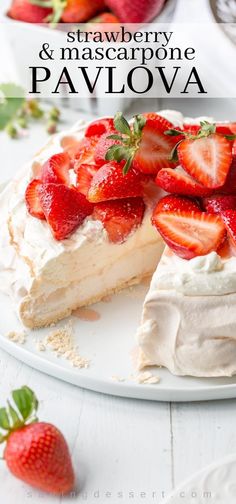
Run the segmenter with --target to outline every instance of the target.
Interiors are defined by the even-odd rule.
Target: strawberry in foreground
[[[114,125],[118,133],[107,136],[109,141],[113,140],[114,145],[107,145],[106,160],[114,160],[119,162],[125,159],[124,173],[127,173],[131,166],[140,171],[146,174],[157,174],[160,169],[166,167],[174,167],[175,163],[171,161],[172,150],[175,147],[176,141],[174,137],[165,135],[166,131],[172,128],[172,124],[161,116],[153,113],[145,115],[138,115],[134,117],[134,121],[131,127],[120,111],[115,116],[114,121]]]
[[[29,0],[13,0],[10,8],[8,12],[8,16],[16,20],[31,23],[42,23],[46,22],[48,17],[52,12],[52,8],[47,8],[46,1],[42,0],[40,5],[35,5]]]
[[[73,490],[75,482],[75,478],[70,456],[68,446],[63,435],[56,427],[49,423],[39,422],[37,417],[38,401],[33,391],[25,385],[21,389],[12,391],[12,397],[14,405],[8,401],[7,408],[0,408],[0,443],[6,442],[4,453],[4,459],[10,471],[13,475],[26,483],[43,491],[60,495],[64,495]]]
[[[124,162],[118,163],[114,161],[105,164],[96,172],[92,179],[88,195],[88,200],[93,203],[95,203],[108,200],[142,196],[143,192],[143,175],[139,172],[131,168],[125,176],[123,172],[124,166]]]
[[[219,216],[198,211],[192,210],[164,210],[158,211],[158,205],[153,214],[152,222],[162,236],[169,247],[179,256],[185,259],[190,259],[197,256],[205,255],[212,251],[217,251],[224,241],[226,234],[224,224]]]
[[[87,201],[85,196],[72,187],[70,188],[64,185],[58,184],[43,184],[38,188],[39,199],[41,206],[47,221],[50,226],[54,236],[58,240],[62,240],[68,237],[81,225],[86,217],[92,214],[93,206]]]
[[[209,213],[220,214],[225,211],[230,210],[236,210],[236,195],[218,195],[218,194],[208,198],[203,199],[203,203],[205,210]]]
[[[224,185],[233,159],[232,152],[232,141],[235,135],[223,135],[216,132],[216,124],[211,124],[205,121],[200,123],[201,128],[197,134],[193,135],[187,132],[183,132],[185,139],[180,141],[176,146],[175,151],[177,150],[178,159],[180,164],[188,174],[192,176],[198,183],[208,188],[215,189]],[[179,136],[179,130],[172,129],[164,133],[169,136]]]
[[[138,198],[119,199],[121,200],[108,201],[97,204],[94,206],[93,217],[96,220],[100,220],[103,224],[108,234],[109,239],[114,243],[120,243],[124,242],[130,233],[138,228],[142,223],[145,207],[143,200],[137,197]]]
[[[167,195],[159,200],[158,204],[157,204],[155,209],[155,213],[159,213],[163,211],[200,211],[200,206],[197,200],[192,199],[187,197],[172,195]]]
[[[69,185],[70,183],[69,173],[70,165],[70,158],[68,154],[64,152],[54,155],[46,162],[42,168],[41,177],[42,182],[44,183],[65,184]]]
[[[130,0],[106,0],[106,4],[123,23],[139,23],[148,22],[158,15],[162,8],[165,0],[133,0],[131,3]]]
[[[25,196],[25,200],[27,209],[30,214],[31,215],[41,220],[45,220],[45,216],[40,203],[39,197],[39,193],[38,191],[41,186],[41,181],[37,179],[33,179],[28,185],[26,189]]]
[[[227,230],[229,236],[234,246],[236,246],[236,210],[227,210],[221,213],[221,217],[224,223]]]

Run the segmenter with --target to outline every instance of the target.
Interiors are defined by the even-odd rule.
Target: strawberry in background
[[[138,23],[149,22],[153,20],[160,12],[166,0],[110,0],[106,0],[106,4],[117,17],[124,23]]]
[[[104,0],[67,0],[66,5],[62,13],[61,17],[61,21],[68,23],[81,23],[87,21],[94,16],[99,12],[105,9]]]
[[[68,447],[63,435],[54,425],[44,422],[39,422],[37,417],[38,401],[33,391],[25,385],[23,387],[12,392],[12,403],[8,402],[6,408],[0,408],[0,443],[6,443],[3,456],[8,468],[13,475],[26,483],[43,491],[60,495],[65,495],[73,490],[75,482],[75,478]]]
[[[52,8],[47,8],[43,5],[45,0],[42,0],[41,5],[36,5],[31,3],[30,0],[13,0],[10,8],[7,15],[13,19],[30,23],[42,23],[46,22],[48,17],[52,12]]]

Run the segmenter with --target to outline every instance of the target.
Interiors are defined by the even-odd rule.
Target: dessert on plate
[[[201,376],[230,376],[236,373],[236,252],[236,173],[234,123],[216,123],[210,118],[188,119],[173,110],[136,116],[129,124],[120,112],[113,118],[103,118],[88,124],[77,125],[71,131],[55,136],[7,186],[0,196],[1,220],[0,283],[2,289],[11,295],[19,316],[24,325],[31,328],[44,326],[55,322],[72,313],[75,309],[101,300],[104,296],[130,285],[140,282],[143,277],[154,273],[144,305],[141,322],[137,334],[140,368],[150,365],[166,366],[173,374]]]

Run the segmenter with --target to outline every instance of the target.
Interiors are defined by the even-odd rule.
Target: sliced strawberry
[[[102,222],[108,234],[110,240],[114,243],[121,243],[125,241],[132,231],[136,230],[140,225],[143,218],[145,207],[143,200],[137,197],[137,198],[122,199],[118,200],[99,203],[94,206],[93,218]]]
[[[216,214],[221,213],[227,210],[236,210],[236,195],[215,195],[210,197],[203,200],[204,207],[207,212],[210,213]]]
[[[210,195],[213,191],[210,189],[205,187],[194,180],[189,174],[185,172],[181,166],[174,169],[170,168],[164,168],[158,173],[155,181],[157,185],[163,189],[167,192],[172,193],[177,193],[181,195],[184,195],[196,197],[202,197]]]
[[[26,189],[25,196],[26,208],[27,206],[28,211],[32,216],[42,220],[45,220],[45,216],[40,203],[38,191],[42,184],[40,180],[36,179],[33,179],[28,185]]]
[[[41,205],[47,221],[51,228],[54,237],[58,240],[63,240],[73,233],[82,223],[86,217],[91,214],[93,210],[93,206],[88,202],[83,194],[79,193],[76,189],[67,187],[68,186],[57,184],[42,184],[38,191]]]
[[[236,245],[236,210],[226,210],[221,214],[221,218],[222,218],[230,238],[234,245]]]
[[[125,176],[123,173],[124,162],[118,163],[114,161],[111,161],[102,166],[95,174],[92,180],[88,195],[88,201],[95,203],[108,200],[142,196],[143,192],[143,177],[141,173],[131,168]]]
[[[232,160],[232,147],[230,142],[223,136],[216,134],[212,134],[206,137],[193,140],[189,139],[186,139],[181,142],[178,147],[178,152],[179,162],[186,171],[200,183],[209,188],[217,188],[222,186],[226,179]]]
[[[225,183],[220,189],[220,192],[226,194],[236,194],[236,154],[233,158],[230,169],[227,176]]]
[[[105,133],[110,131],[114,131],[114,122],[113,118],[104,118],[92,122],[90,123],[85,132],[85,137],[89,137],[99,135],[99,136]]]
[[[74,149],[75,149],[74,157],[77,163],[77,167],[80,164],[89,163],[93,163],[94,159],[95,149],[98,142],[99,137],[93,136],[95,137],[86,137],[79,141]]]
[[[152,222],[160,233],[167,244],[176,254],[185,259],[190,259],[197,256],[205,255],[212,251],[216,251],[220,246],[222,244],[225,237],[225,229],[222,221],[219,216],[197,211],[181,211],[170,211],[154,212],[152,219]]]
[[[200,206],[197,200],[194,200],[190,198],[180,196],[168,195],[160,199],[155,209],[155,213],[166,211],[175,211],[179,210],[184,211],[200,211]]]
[[[76,169],[75,170],[77,174],[77,182],[76,186],[79,191],[80,192],[86,196],[88,195],[88,192],[90,188],[93,177],[97,171],[97,166],[90,164],[82,164]]]
[[[146,119],[153,120],[159,125],[159,129],[164,132],[165,131],[174,128],[174,124],[169,121],[162,116],[154,112],[147,112],[149,113],[144,113],[143,115]]]
[[[41,179],[43,183],[67,184],[68,186],[70,183],[69,173],[70,165],[70,158],[66,151],[58,154],[54,155],[43,165],[41,175]]]
[[[159,119],[147,119],[146,123],[143,129],[140,144],[133,161],[133,167],[147,174],[156,174],[161,168],[174,166],[174,164],[171,160],[171,153],[176,142],[175,137],[167,136],[163,132],[170,128],[166,128]]]
[[[109,137],[108,133],[104,133],[99,139],[95,149],[94,158],[96,164],[100,166],[101,166],[106,163],[107,163],[106,158],[106,154],[109,148],[113,145],[118,145],[121,143],[117,140],[107,138]]]

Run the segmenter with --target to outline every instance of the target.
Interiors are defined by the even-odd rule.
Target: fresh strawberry
[[[91,184],[93,177],[97,171],[98,170],[97,166],[88,164],[83,164],[78,167],[78,169],[74,168],[77,174],[77,182],[76,186],[79,191],[87,197]]]
[[[97,26],[93,26],[96,31],[102,31],[106,28],[102,25],[107,24],[118,24],[121,22],[120,21],[117,16],[115,16],[112,12],[106,11],[108,12],[101,12],[100,14],[89,21],[89,25],[91,26],[91,24],[95,25]]]
[[[196,197],[202,197],[210,195],[212,192],[212,190],[200,184],[193,179],[190,175],[185,172],[181,166],[174,169],[170,168],[165,168],[161,169],[157,175],[156,180],[156,184],[167,192]]]
[[[43,0],[42,1],[42,6],[35,5],[30,2],[30,0],[12,0],[11,6],[8,12],[8,16],[16,20],[31,23],[43,23],[47,21],[47,17],[51,14],[52,10],[51,8],[45,8],[43,5]]]
[[[159,212],[154,210],[152,222],[160,233],[167,244],[176,254],[185,259],[190,259],[197,256],[205,255],[212,251],[217,251],[225,238],[225,229],[221,219],[219,216],[197,211],[174,211],[165,211]]]
[[[92,214],[93,206],[86,199],[84,195],[79,192],[74,188],[70,188],[64,185],[56,184],[42,184],[38,191],[41,205],[47,221],[50,226],[55,239],[62,240],[66,238],[74,232],[82,223],[88,215]]]
[[[161,168],[174,166],[171,160],[171,153],[175,144],[175,139],[164,135],[164,131],[168,129],[165,125],[166,120],[162,121],[163,117],[161,120],[153,119],[147,119],[145,126],[143,127],[141,139],[138,149],[133,160],[133,166],[142,172],[148,174],[156,174]]]
[[[113,118],[104,118],[92,122],[90,123],[85,132],[85,137],[89,137],[98,135],[99,136],[110,131],[114,131],[114,123]]]
[[[137,197],[137,198],[120,199],[120,200],[102,202],[94,206],[93,218],[102,222],[108,234],[110,240],[114,243],[121,243],[125,241],[132,231],[136,230],[140,225],[143,218],[145,207],[143,200]]]
[[[20,389],[12,391],[12,396],[14,403],[14,407],[8,400],[8,408],[0,408],[0,427],[5,431],[0,437],[0,443],[6,442],[6,446],[4,452],[4,458],[9,469],[13,475],[26,483],[43,491],[60,495],[64,495],[72,491],[74,487],[75,478],[67,443],[63,435],[56,427],[51,424],[38,421],[37,416],[38,401],[32,390],[25,386]]]
[[[188,133],[192,135],[197,135],[197,134],[201,128],[201,126],[197,124],[192,124],[184,123],[182,129],[183,131]]]
[[[157,16],[161,10],[164,4],[165,0],[133,0],[131,3],[130,0],[106,0],[107,5],[115,15],[119,18],[122,23],[142,23],[149,22]]]
[[[95,203],[115,199],[127,198],[141,196],[143,193],[143,176],[138,172],[131,168],[125,176],[123,172],[124,162],[119,163],[112,161],[102,166],[95,174],[92,180],[88,195],[88,201]]]
[[[200,210],[200,206],[197,200],[194,200],[190,198],[180,196],[168,195],[159,200],[158,204],[156,206],[155,210],[155,214],[159,212],[168,211],[198,211]]]
[[[221,217],[224,223],[231,241],[235,247],[236,245],[236,210],[227,210],[221,213]]]
[[[87,21],[97,13],[105,9],[106,8],[104,0],[67,0],[66,5],[63,10],[61,16],[61,21],[68,23],[82,23]]]
[[[225,182],[232,160],[232,147],[230,141],[223,136],[214,133],[205,137],[194,139],[185,138],[178,146],[178,154],[179,162],[186,171],[200,183],[209,188],[217,188],[222,186]]]
[[[215,195],[204,199],[203,202],[205,210],[209,213],[217,214],[221,214],[223,212],[227,210],[236,210],[236,195],[223,195],[217,194]]]
[[[40,203],[38,190],[42,186],[41,181],[37,179],[33,179],[28,185],[26,189],[25,196],[26,208],[27,206],[28,211],[32,216],[42,220],[45,220],[45,216]]]
[[[53,155],[43,166],[41,173],[41,179],[43,183],[65,184],[69,185],[70,181],[69,175],[70,163],[70,156],[65,152]]]
[[[236,194],[236,152],[235,155],[233,157],[232,163],[229,171],[224,185],[220,188],[220,192],[226,194]]]
[[[97,145],[98,141],[98,137],[94,136],[95,137],[86,137],[79,141],[76,146],[74,146],[74,157],[76,161],[77,167],[80,163],[81,164],[93,163],[94,161],[95,149]]]
[[[107,151],[114,145],[121,145],[120,141],[119,140],[111,139],[109,138],[109,134],[106,132],[100,137],[95,148],[94,159],[96,164],[100,166],[101,166],[107,162],[106,157]]]

